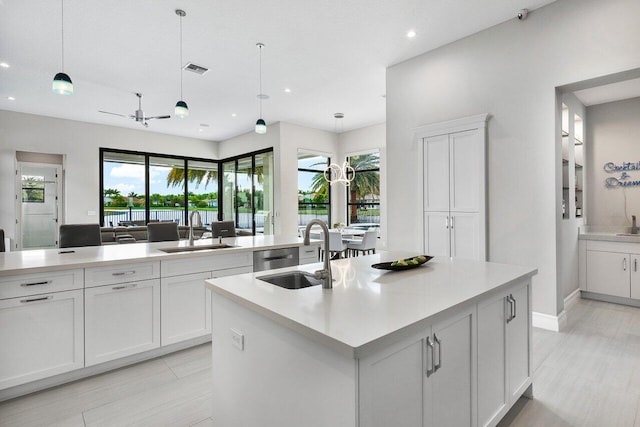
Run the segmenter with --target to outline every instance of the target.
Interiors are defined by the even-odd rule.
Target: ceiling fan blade
[[[146,120],[157,119],[167,119],[171,117],[170,115],[165,115],[163,116],[157,116],[149,117],[145,117]]]
[[[109,115],[114,115],[122,117],[129,117],[129,116],[117,113],[110,112],[99,110],[100,113],[111,114]]]

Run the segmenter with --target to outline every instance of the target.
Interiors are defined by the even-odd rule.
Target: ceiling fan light
[[[66,95],[73,95],[73,84],[70,77],[65,73],[61,72],[56,74],[53,80],[52,87],[53,92],[57,94]]]
[[[265,121],[261,118],[257,120],[255,127],[255,133],[260,134],[266,134],[267,132],[267,127]]]
[[[175,110],[175,116],[179,118],[184,118],[188,117],[189,113],[188,107],[186,103],[187,102],[185,102],[181,100],[176,103]]]

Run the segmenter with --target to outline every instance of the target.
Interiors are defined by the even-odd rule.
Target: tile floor
[[[568,327],[560,334],[534,328],[534,400],[521,399],[498,426],[595,426],[602,427],[625,426],[640,426],[640,309],[588,300],[580,300],[568,310]],[[0,427],[57,426],[74,427],[93,426],[190,426],[205,427],[215,425],[211,417],[211,402],[210,343],[197,347],[27,396],[0,403]]]

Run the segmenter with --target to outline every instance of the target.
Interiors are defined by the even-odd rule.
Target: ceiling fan
[[[158,119],[167,119],[171,117],[170,115],[146,117],[143,110],[142,111],[141,102],[143,95],[140,93],[134,93],[138,97],[139,105],[138,109],[135,111],[135,115],[128,115],[110,112],[104,111],[99,110],[99,112],[133,119],[137,122],[141,123],[143,126],[148,127],[147,120]]]

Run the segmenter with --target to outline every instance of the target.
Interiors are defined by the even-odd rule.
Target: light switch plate
[[[244,337],[243,333],[235,329],[231,328],[231,334],[232,340],[234,347],[235,347],[242,351],[244,350]]]

